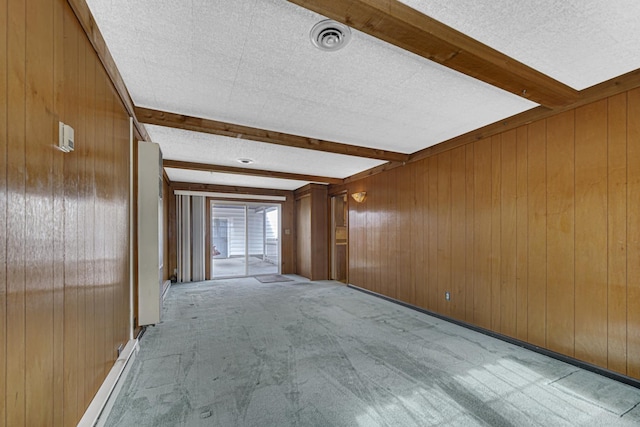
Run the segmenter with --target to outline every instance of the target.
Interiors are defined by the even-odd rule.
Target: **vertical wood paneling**
[[[576,142],[575,147],[575,357],[600,366],[607,366],[607,304],[603,303],[607,300],[607,109],[607,99],[577,109],[575,121]]]
[[[388,252],[389,260],[388,295],[392,297],[397,297],[397,291],[399,284],[397,274],[397,267],[400,241],[397,230],[398,217],[398,192],[395,191],[402,182],[399,177],[398,169],[394,169],[388,177],[388,185],[390,189],[388,192],[389,196],[389,210],[395,213],[389,216],[388,231]]]
[[[546,157],[546,121],[539,121],[528,125],[527,174],[528,200],[527,209],[528,241],[527,245],[528,255],[527,269],[528,273],[527,280],[528,284],[527,293],[528,304],[527,309],[527,334],[529,342],[541,346],[546,347],[547,313],[546,303],[547,299],[547,232]]]
[[[296,223],[297,227],[296,231],[297,243],[297,273],[305,277],[311,277],[311,247],[309,243],[311,238],[310,218],[311,214],[311,197],[308,195],[296,200],[296,214],[297,218]],[[352,231],[357,235],[361,234],[360,226],[357,220],[359,215],[357,213],[351,221],[352,225]],[[360,283],[359,269],[354,266],[352,270],[354,278],[356,284]],[[354,255],[359,255],[360,245],[354,245]],[[354,237],[353,241],[357,241]]]
[[[451,265],[451,297],[450,306],[451,310],[450,315],[461,320],[465,320],[465,298],[466,268],[466,200],[465,188],[466,186],[466,151],[464,146],[451,151]]]
[[[553,117],[547,120],[547,344],[550,349],[570,356],[574,356],[574,329],[575,325],[574,310],[575,233],[574,226],[574,110]]]
[[[374,239],[373,244],[375,251],[373,265],[377,292],[384,293],[387,285],[384,281],[382,276],[383,268],[379,261],[382,255],[379,253],[384,250],[386,245],[383,241],[383,234],[382,230],[383,226],[383,219],[384,211],[387,199],[386,192],[388,188],[387,184],[383,181],[383,176],[377,174],[374,188],[384,188],[381,194],[376,194],[375,201],[375,207],[374,226],[377,230],[373,232]]]
[[[516,245],[516,336],[519,340],[527,340],[528,334],[528,161],[528,127],[524,126],[517,129],[516,142]]]
[[[418,295],[420,295],[418,274],[419,264],[419,256],[418,249],[420,246],[420,225],[422,222],[420,215],[419,204],[417,196],[420,186],[415,167],[412,165],[407,168],[407,179],[409,183],[409,190],[407,196],[409,200],[409,215],[412,221],[408,223],[409,243],[409,247],[407,256],[411,270],[410,274],[411,286],[411,291],[412,304],[418,305]]]
[[[375,280],[377,292],[385,294],[388,284],[385,275],[386,266],[381,261],[382,258],[380,253],[386,246],[385,212],[387,201],[387,195],[388,187],[379,175],[376,180],[371,183],[371,188],[377,188],[375,195],[375,210],[374,227],[378,228],[373,232],[374,240],[374,244],[376,251],[376,258],[374,261],[375,274],[376,276]],[[374,196],[368,193],[369,197]]]
[[[368,233],[367,227],[372,226],[373,228],[376,224],[374,210],[378,209],[379,202],[371,194],[367,194],[367,197],[363,203],[357,203],[351,198],[350,202],[357,210],[359,214],[356,218],[359,232],[357,236],[356,244],[360,246],[359,251],[361,255],[361,261],[359,270],[359,274],[361,285],[366,288],[375,292],[383,286],[381,278],[375,279],[372,277],[374,273],[368,270],[369,263],[375,258],[369,245],[374,245],[377,238],[379,242],[381,231],[374,233]],[[370,177],[356,190],[352,192],[363,191],[368,192],[368,188],[375,184]],[[383,270],[381,265],[379,271]]]
[[[396,292],[398,298],[408,302],[412,302],[414,298],[414,290],[411,275],[411,224],[411,197],[412,199],[409,167],[399,168],[398,217],[396,228],[399,239],[397,243],[398,252],[397,261],[397,274],[398,286]]]
[[[25,325],[26,247],[25,200],[26,196],[25,121],[25,109],[26,99],[25,76],[26,60],[25,56],[26,20],[26,6],[24,0],[8,0],[8,24],[7,28],[8,52],[7,70],[8,104],[7,127],[8,143],[6,169],[7,173],[7,210],[9,214],[7,220],[7,318],[6,347],[11,350],[6,353],[7,389],[12,391],[6,396],[6,426],[22,426],[26,424],[25,413]]]
[[[65,273],[64,280],[64,346],[65,350],[64,355],[64,400],[63,413],[66,424],[70,424],[76,419],[78,410],[78,352],[72,352],[67,350],[78,346],[78,325],[77,321],[78,305],[77,296],[78,292],[77,271],[78,250],[77,246],[78,240],[77,166],[79,153],[75,151],[64,156],[64,215],[62,219],[64,226],[64,269]],[[65,15],[64,38],[64,91],[67,95],[64,99],[64,120],[68,123],[73,125],[76,131],[81,134],[79,126],[79,82],[78,75],[79,65],[78,61],[79,43],[79,26],[72,12],[67,9]]]
[[[89,108],[85,115],[87,132],[83,149],[86,154],[84,165],[82,182],[83,186],[83,203],[85,207],[84,222],[85,231],[84,244],[84,252],[86,256],[87,279],[85,285],[85,301],[86,324],[84,328],[86,348],[85,371],[85,394],[89,400],[95,393],[99,386],[99,376],[97,372],[96,339],[95,331],[96,327],[96,294],[97,276],[95,258],[95,221],[96,203],[95,196],[96,192],[95,185],[95,161],[96,153],[95,144],[97,128],[97,116],[95,108]],[[93,56],[89,56],[86,65],[87,96],[95,102],[96,96],[96,73],[97,61]]]
[[[54,102],[53,61],[53,3],[30,0],[26,2],[26,45],[25,60],[26,102],[25,106],[26,116],[26,182],[27,192],[24,214],[27,233],[26,248],[29,259],[26,271],[25,338],[26,424],[32,426],[49,425],[53,423],[53,334],[53,287],[50,279],[53,275],[53,234],[52,163],[55,123],[51,108]]]
[[[54,149],[52,170],[53,190],[52,194],[54,207],[53,212],[53,295],[54,316],[53,323],[53,407],[53,419],[54,425],[64,425],[64,398],[65,394],[64,369],[64,266],[64,249],[65,245],[64,224],[64,153]],[[54,62],[53,67],[54,89],[54,108],[60,121],[64,116],[65,94],[64,39],[65,9],[62,2],[54,2],[53,21],[54,31],[53,40]]]
[[[425,206],[426,199],[425,192],[427,182],[425,178],[427,175],[423,160],[420,164],[412,168],[414,173],[413,178],[416,187],[414,195],[415,206],[414,210],[412,235],[415,243],[412,247],[413,262],[416,269],[415,277],[416,289],[415,304],[420,307],[425,307],[427,299],[426,274],[426,252],[424,220],[426,211]]]
[[[501,331],[501,262],[500,256],[501,234],[501,176],[502,171],[501,164],[501,143],[502,135],[496,135],[491,138],[491,221],[491,248],[490,252],[491,264],[491,303],[490,307],[491,319],[491,328],[497,331]]]
[[[608,286],[607,293],[608,307],[607,356],[608,360],[607,367],[612,370],[623,374],[627,373],[627,229],[626,217],[627,211],[627,131],[627,93],[608,98],[608,151],[607,155],[608,163],[607,213],[608,235]]]
[[[371,244],[373,247],[371,262],[372,271],[368,272],[369,276],[368,287],[376,292],[385,294],[388,284],[384,275],[386,268],[380,261],[381,257],[380,251],[384,250],[386,240],[386,236],[383,211],[387,202],[387,187],[381,179],[381,176],[374,176],[366,183],[367,197],[364,203],[368,205],[364,208],[372,214],[372,225],[378,230],[370,230]],[[373,193],[368,192],[368,188],[376,188],[377,190]]]
[[[371,196],[382,193],[389,202],[384,208],[376,202],[358,207],[363,216],[370,209],[386,218],[369,225],[388,233],[387,248],[382,249],[384,239],[367,240],[378,233],[364,226],[359,229],[361,241],[353,243],[355,251],[361,251],[370,243],[382,246],[361,256],[352,251],[350,263],[367,262],[369,270],[381,275],[383,283],[394,282],[391,288],[380,287],[381,293],[467,322],[640,379],[640,261],[640,126],[640,88],[456,148],[352,184],[351,192],[364,185]],[[370,274],[361,285],[367,287],[378,282]],[[452,301],[445,303],[444,291],[451,291]],[[407,238],[404,227],[412,231]]]
[[[451,292],[451,267],[452,263],[451,256],[451,152],[448,151],[437,156],[438,178],[438,195],[437,226],[438,230],[437,237],[437,243],[438,287],[437,298],[438,302],[437,306],[440,313],[450,315],[450,302],[445,300],[445,292]]]
[[[86,318],[85,314],[87,281],[85,243],[84,236],[91,231],[84,229],[84,218],[87,213],[85,207],[82,184],[86,146],[84,142],[75,154],[75,163],[76,169],[74,177],[76,183],[75,187],[76,207],[77,214],[75,227],[76,231],[76,278],[75,283],[78,288],[77,292],[76,317],[73,321],[77,325],[74,332],[77,337],[77,352],[75,369],[76,381],[75,385],[77,402],[75,406],[76,410],[75,419],[80,419],[89,403],[89,397],[85,397],[85,385],[86,337],[81,326],[86,324]],[[80,135],[87,135],[85,114],[80,113],[89,110],[86,82],[86,62],[88,42],[82,37],[78,37],[78,67],[77,71],[78,89],[78,106],[76,124],[76,128]],[[118,182],[123,180],[113,180]]]
[[[474,279],[475,275],[474,252],[475,248],[474,237],[474,214],[475,210],[474,203],[474,183],[475,179],[474,172],[474,144],[469,144],[465,147],[466,157],[466,191],[465,195],[466,199],[465,227],[466,245],[466,263],[465,286],[465,321],[473,323],[474,301]]]
[[[112,237],[113,233],[104,232],[104,258],[103,265],[105,312],[104,323],[105,337],[103,359],[104,375],[106,375],[113,364],[115,354],[114,341],[114,328],[113,317],[115,308],[113,295],[114,273],[111,264],[115,257]],[[103,189],[103,201],[104,223],[108,230],[115,229],[113,204],[106,202],[114,198],[112,191],[112,180],[107,179],[112,164],[114,145],[113,118],[113,106],[114,102],[113,89],[110,84],[106,84],[106,102],[104,123],[105,127],[105,138],[103,150],[102,179],[100,183]]]
[[[6,173],[2,172],[0,176],[0,309],[0,360],[6,361],[6,338],[7,320],[6,316],[7,290],[7,264],[6,241],[7,231],[6,227],[7,219],[7,192]],[[7,76],[7,0],[0,0],[0,28],[5,29],[0,31],[0,164],[6,171],[7,138],[7,121],[8,99]],[[0,363],[0,427],[6,426],[6,363]]]
[[[491,139],[485,139],[475,144],[474,151],[474,241],[474,292],[473,296],[474,300],[472,322],[488,330],[491,326],[491,300],[491,269],[492,265],[491,256],[492,243],[491,232],[492,206],[492,176],[490,167],[492,156],[492,144]]]
[[[627,282],[628,286],[627,293],[627,329],[628,333],[627,352],[627,374],[635,378],[640,378],[640,202],[640,152],[640,88],[628,92],[628,100],[627,121],[628,125],[627,144],[628,185],[627,190],[627,236],[628,240],[627,263]]]
[[[428,294],[427,309],[437,311],[438,307],[438,298],[441,297],[438,293],[438,253],[437,255],[438,245],[438,162],[437,157],[433,156],[428,159],[428,178],[429,182],[428,193],[428,285]]]
[[[517,172],[516,149],[516,130],[503,133],[501,143],[501,178],[502,182],[501,186],[500,257],[500,330],[503,334],[514,337],[517,335],[517,288],[516,269],[517,243],[516,239],[517,223]]]
[[[357,243],[356,236],[357,214],[357,208],[352,198],[350,191],[347,194],[348,220],[348,250],[347,259],[348,283],[360,286],[362,285],[358,280],[356,268],[356,263],[360,261],[361,256],[359,255],[360,247]],[[300,266],[296,263],[296,269],[299,271]],[[298,235],[298,230],[296,230],[296,239]],[[299,254],[296,254],[296,258],[299,259]]]
[[[373,216],[373,212],[371,212],[371,207],[375,208],[375,202],[369,203],[365,207],[363,202],[360,205],[362,220],[361,234],[363,250],[362,282],[367,284],[368,287],[375,292],[375,284],[371,280],[371,275],[370,264],[372,260],[373,249],[372,245],[374,238],[373,233],[367,232],[372,229],[373,224],[372,220]],[[369,178],[365,190],[370,184],[373,178]]]
[[[3,362],[0,366],[0,426],[76,425],[115,359],[115,347],[129,337],[124,323],[129,311],[128,301],[117,297],[128,293],[128,157],[120,155],[120,145],[125,146],[128,136],[127,116],[95,54],[68,3],[62,0],[0,0],[0,136],[0,169],[5,171],[0,178],[0,226],[2,242],[0,272],[0,351]],[[59,119],[75,128],[76,151],[64,154],[55,148]],[[111,289],[110,313],[105,313],[105,289]],[[102,344],[105,329],[111,331],[111,342]],[[105,124],[109,114],[112,122],[110,132]],[[102,215],[99,221],[94,221],[94,210]],[[94,135],[100,135],[100,145],[94,144]],[[97,99],[95,84],[103,88]],[[100,178],[101,185],[95,186],[95,176]],[[113,127],[116,117],[121,125]],[[99,293],[94,302],[93,289]],[[110,238],[103,238],[107,228]]]
[[[96,292],[95,299],[96,319],[94,333],[96,337],[95,341],[96,367],[99,378],[104,376],[107,368],[106,362],[104,364],[106,341],[106,319],[106,290],[104,285],[106,276],[105,265],[105,245],[106,225],[104,183],[105,172],[104,157],[106,149],[106,113],[107,83],[104,79],[105,73],[100,67],[96,67],[96,82],[97,88],[96,97],[97,107],[96,126],[97,130],[96,135],[95,166],[95,187],[96,193],[95,214],[96,236],[94,242],[96,273],[100,278]]]

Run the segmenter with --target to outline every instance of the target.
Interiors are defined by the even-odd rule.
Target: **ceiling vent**
[[[341,49],[346,46],[351,38],[351,31],[349,27],[333,20],[328,19],[318,22],[311,30],[310,35],[311,43],[319,49],[325,51],[336,51]]]

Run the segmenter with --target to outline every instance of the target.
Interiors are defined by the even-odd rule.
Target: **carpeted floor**
[[[264,284],[249,278],[174,285],[165,302],[163,322],[147,330],[140,343],[141,349],[128,374],[106,422],[108,426],[482,426],[640,426],[640,390],[406,308],[330,282],[295,282]]]

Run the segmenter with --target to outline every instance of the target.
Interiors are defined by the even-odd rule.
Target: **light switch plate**
[[[62,122],[59,122],[59,140],[58,145],[59,149],[65,152],[70,152],[74,151],[74,130],[71,126],[67,125]]]

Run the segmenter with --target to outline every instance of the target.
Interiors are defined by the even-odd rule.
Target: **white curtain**
[[[192,200],[192,281],[200,281],[205,280],[205,223],[205,197],[201,196],[191,196]]]
[[[177,228],[178,234],[177,238],[178,246],[177,250],[178,258],[178,276],[177,278],[179,282],[188,282],[205,280],[205,237],[206,225],[205,220],[206,216],[205,208],[206,200],[204,196],[177,195],[176,197],[177,211]]]
[[[177,238],[178,244],[177,252],[178,256],[178,282],[191,282],[191,214],[190,210],[191,206],[191,196],[176,196],[177,204],[177,228],[178,234]]]

